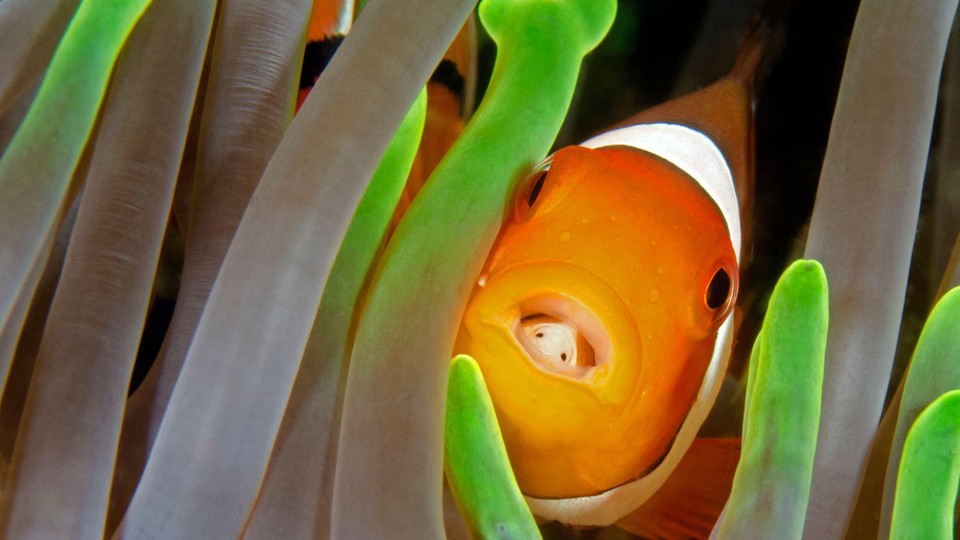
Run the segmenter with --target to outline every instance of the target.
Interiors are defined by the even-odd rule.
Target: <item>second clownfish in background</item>
[[[420,145],[398,205],[394,220],[395,225],[433,170],[459,135],[473,109],[476,72],[476,27],[474,18],[470,17],[446,52],[427,85],[427,114]],[[353,19],[366,2],[350,0],[314,0],[308,30],[307,40],[297,99],[297,110],[301,106],[321,73],[332,57],[350,28]]]

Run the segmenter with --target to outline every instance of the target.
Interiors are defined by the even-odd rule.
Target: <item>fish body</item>
[[[712,400],[730,344],[729,316],[736,293],[739,243],[735,238],[739,225],[729,168],[699,169],[688,160],[687,147],[724,162],[718,148],[699,132],[675,124],[649,124],[625,129],[555,153],[546,170],[534,174],[518,198],[513,219],[502,230],[464,316],[455,351],[476,358],[487,380],[518,482],[536,511],[540,502],[594,497],[651,475],[668,460],[664,457],[685,450],[677,445],[679,431],[691,441]],[[716,201],[727,198],[727,215]],[[658,141],[670,141],[670,147],[655,148]]]
[[[662,487],[691,446],[718,393],[730,353],[734,323],[732,314],[738,288],[742,235],[739,189],[748,191],[752,181],[752,139],[749,79],[758,56],[757,47],[749,47],[730,76],[711,86],[639,114],[622,126],[577,145],[561,149],[539,166],[520,187],[512,213],[500,231],[465,311],[454,352],[475,357],[487,382],[518,483],[535,515],[585,527],[612,524],[636,509]]]

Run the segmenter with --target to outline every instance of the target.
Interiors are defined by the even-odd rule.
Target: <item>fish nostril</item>
[[[530,357],[536,362],[549,369],[564,372],[576,367],[587,368],[597,365],[593,348],[583,335],[571,324],[560,319],[541,313],[536,313],[522,318],[520,322],[520,342]]]

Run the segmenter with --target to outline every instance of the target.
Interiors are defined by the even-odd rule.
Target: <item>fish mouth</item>
[[[637,403],[644,396],[646,371],[658,367],[644,356],[643,321],[628,305],[624,293],[597,273],[569,261],[538,259],[507,265],[479,276],[475,293],[464,315],[458,351],[473,355],[479,362],[498,413],[508,449],[520,458],[514,464],[521,491],[539,516],[573,522],[565,507],[582,507],[583,514],[575,523],[589,526],[594,519],[606,520],[635,502],[640,503],[658,489],[693,439],[714,399],[730,347],[729,318],[724,325],[703,380],[678,425],[664,424],[662,436],[624,441],[608,434],[614,429],[638,430]],[[578,474],[601,461],[604,465],[599,472],[565,484],[553,480],[561,475]],[[604,509],[613,498],[624,505],[612,511]]]
[[[512,312],[516,314],[512,323],[512,333],[519,347],[538,368],[547,372],[575,379],[589,378],[598,367],[610,364],[611,340],[606,327],[584,303],[575,297],[555,292],[544,292],[520,301]]]
[[[476,338],[482,340],[507,341],[511,349],[537,371],[588,388],[602,406],[624,401],[636,386],[628,381],[638,378],[642,359],[642,342],[635,317],[617,289],[596,273],[567,261],[547,260],[534,260],[508,266],[494,273],[480,277],[477,292],[465,318],[466,324]],[[624,355],[630,357],[630,362],[620,362],[617,358]]]

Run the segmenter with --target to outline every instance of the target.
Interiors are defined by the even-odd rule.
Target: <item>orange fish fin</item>
[[[665,484],[644,504],[617,522],[617,526],[643,538],[670,539],[708,538],[729,496],[740,453],[740,438],[697,438],[693,443]]]
[[[306,45],[297,98],[297,110],[302,105],[317,79],[331,58],[350,27],[353,16],[354,6],[354,0],[313,0],[311,16],[308,27]]]
[[[748,88],[752,89],[759,65],[767,46],[769,27],[767,21],[759,16],[755,16],[748,24],[744,31],[733,67],[727,75],[727,77],[739,80],[745,84]]]
[[[739,81],[747,93],[747,121],[743,168],[739,175],[735,174],[734,179],[740,205],[744,252],[744,266],[748,266],[751,259],[752,239],[752,215],[755,186],[756,149],[756,134],[754,116],[756,106],[754,92],[758,69],[767,47],[769,28],[767,21],[757,15],[747,26],[733,67],[727,76],[728,79]]]

